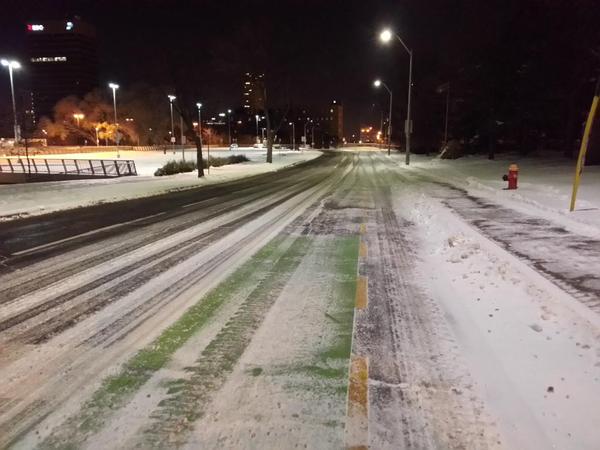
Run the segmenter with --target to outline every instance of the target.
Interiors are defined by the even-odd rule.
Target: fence
[[[133,176],[137,175],[135,163],[133,160],[96,160],[74,159],[8,158],[0,158],[0,174],[4,173],[19,174],[36,174],[63,175],[87,177],[110,177]]]

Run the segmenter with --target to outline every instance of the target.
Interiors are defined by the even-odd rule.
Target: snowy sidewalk
[[[456,160],[442,160],[438,158],[421,155],[412,155],[410,170],[466,190],[470,195],[487,199],[503,206],[548,220],[566,228],[570,231],[590,237],[600,238],[600,166],[585,168],[583,174],[575,212],[568,211],[575,168],[575,162],[556,155],[549,155],[545,157],[525,157],[514,154],[498,154],[492,162],[482,155],[466,156]],[[519,189],[512,191],[505,190],[506,182],[502,181],[502,175],[507,173],[509,164],[516,162],[520,168],[519,177]],[[404,167],[404,154],[394,154],[392,158]]]
[[[169,160],[181,160],[181,152],[174,153],[121,151],[120,159],[134,159],[140,176],[115,179],[83,180],[6,185],[0,185],[0,221],[96,204],[150,196],[224,182],[278,170],[296,164],[313,159],[321,155],[320,151],[310,151],[298,152],[273,150],[273,164],[265,164],[266,150],[246,149],[239,148],[234,151],[223,150],[211,151],[211,156],[228,156],[232,154],[245,154],[250,160],[249,162],[218,167],[212,167],[203,179],[198,179],[196,172],[159,177],[152,176],[155,170]],[[113,152],[92,153],[43,156],[50,158],[115,159],[117,155]],[[186,160],[195,160],[195,153],[187,150]]]

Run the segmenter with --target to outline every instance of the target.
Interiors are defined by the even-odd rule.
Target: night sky
[[[381,110],[387,109],[387,97],[371,88],[373,79],[379,75],[394,89],[400,115],[406,98],[407,55],[398,44],[387,48],[379,44],[377,37],[382,26],[392,26],[415,51],[415,95],[418,99],[419,91],[445,81],[473,54],[496,51],[498,46],[511,44],[510,34],[528,33],[528,20],[539,33],[552,35],[554,25],[544,11],[559,3],[564,8],[568,1],[484,1],[480,0],[368,1],[351,0],[337,1],[163,1],[58,1],[4,0],[0,17],[0,55],[24,59],[24,27],[28,20],[61,19],[76,15],[97,26],[101,86],[107,81],[117,81],[124,89],[139,80],[166,87],[172,80],[172,65],[186,72],[189,83],[198,84],[198,92],[208,109],[215,111],[241,104],[241,74],[247,71],[266,71],[272,104],[324,105],[334,99],[344,102],[346,135],[363,123],[377,123]],[[8,78],[3,71],[0,81],[0,114],[10,109]]]

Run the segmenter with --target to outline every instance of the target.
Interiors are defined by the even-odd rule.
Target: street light
[[[173,102],[176,98],[176,97],[172,95],[168,95],[169,102],[170,108],[171,131],[171,136],[170,140],[172,145],[173,154],[175,154],[175,139],[174,131],[173,110]]]
[[[303,135],[304,137],[304,141],[303,143],[305,147],[308,145],[307,142],[307,127],[310,122],[312,122],[313,121],[309,118],[308,117],[306,121],[304,124],[304,131]]]
[[[293,130],[292,137],[292,150],[295,150],[295,122],[289,122],[289,126],[290,124],[292,127],[292,132]]]
[[[202,148],[202,126],[201,113],[202,103],[198,102],[196,104],[198,111],[198,129],[200,144],[200,148]],[[210,145],[208,145],[207,152],[207,170],[210,175]],[[201,162],[199,156],[197,154],[198,173],[200,177],[200,168]]]
[[[230,119],[231,109],[228,109],[227,112],[228,131],[228,136],[229,144],[230,150],[231,148],[232,143],[231,138],[231,121]]]
[[[20,140],[20,130],[17,122],[17,118],[15,97],[14,90],[13,69],[20,69],[21,65],[18,61],[14,60],[8,61],[10,60],[2,59],[0,62],[3,66],[8,68],[10,81],[12,101],[13,115],[13,124],[15,144]]]
[[[118,132],[117,114],[116,101],[116,91],[119,87],[119,85],[114,83],[109,83],[108,85],[111,90],[112,88],[113,96],[114,115],[115,133],[115,140],[117,147],[117,157],[120,158],[119,148],[118,147],[120,139]]]
[[[84,114],[80,113],[76,113],[72,116],[76,119],[77,125],[78,128],[80,125],[80,120],[81,120],[85,117]]]
[[[256,116],[255,114],[256,126],[256,137],[257,145],[259,142],[259,120],[260,116],[257,114]]]
[[[390,97],[389,104],[388,128],[388,157],[391,153],[391,144],[392,122],[392,113],[393,93],[386,84],[379,79],[376,79],[373,84],[377,88],[383,86],[388,92]]]
[[[398,34],[394,33],[389,29],[383,29],[380,34],[380,40],[385,44],[389,43],[392,39],[395,36],[402,45],[409,55],[409,73],[408,88],[407,111],[407,118],[405,124],[406,148],[406,157],[405,162],[408,166],[410,162],[410,134],[412,133],[411,110],[412,73],[413,61],[413,53],[403,41]]]

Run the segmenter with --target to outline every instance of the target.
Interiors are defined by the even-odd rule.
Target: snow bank
[[[522,262],[481,235],[417,185],[394,190],[395,211],[415,225],[412,229],[420,252],[414,264],[424,276],[425,285],[430,295],[438,302],[453,330],[458,345],[465,356],[474,379],[478,380],[475,387],[501,430],[503,445],[507,448],[533,449],[537,448],[590,449],[599,448],[597,425],[600,421],[600,413],[596,405],[600,388],[600,321],[596,315]],[[437,163],[420,162],[426,167]]]
[[[130,159],[135,161],[139,176],[114,179],[82,180],[6,185],[0,185],[0,220],[9,220],[24,216],[42,214],[55,211],[100,203],[157,195],[171,191],[188,189],[210,184],[219,183],[279,170],[285,167],[313,159],[321,155],[319,151],[273,151],[273,164],[265,164],[266,150],[241,148],[232,151],[220,149],[210,151],[211,156],[227,156],[233,154],[245,154],[251,161],[244,163],[211,168],[203,179],[198,179],[196,172],[159,177],[152,176],[155,170],[169,160],[182,158],[181,150],[164,154],[160,152],[120,151],[120,159]],[[40,158],[67,159],[117,159],[116,152],[99,152],[94,153],[55,155],[45,155]],[[186,160],[195,160],[195,151],[186,150],[185,155]]]
[[[600,167],[585,167],[579,191],[576,212],[568,212],[575,166],[575,162],[558,156],[541,157],[523,157],[518,155],[500,154],[492,161],[481,155],[468,156],[455,160],[445,160],[419,155],[412,155],[410,170],[444,181],[465,189],[472,195],[487,198],[506,207],[528,212],[558,223],[575,232],[596,237],[600,236]],[[509,164],[516,162],[520,169],[518,190],[509,191],[505,190],[506,182],[502,181],[502,175],[507,173]],[[403,168],[404,154],[396,154],[392,156]]]

